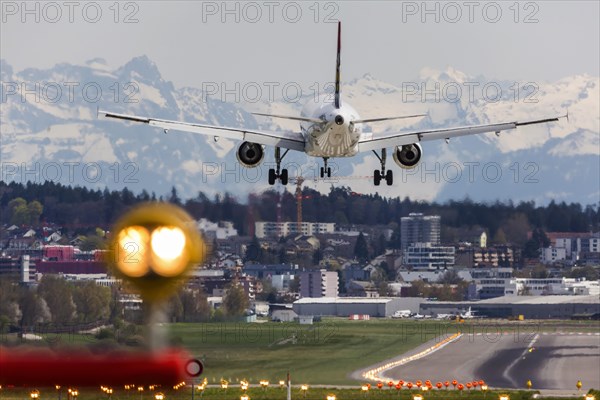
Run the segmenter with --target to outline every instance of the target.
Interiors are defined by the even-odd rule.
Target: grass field
[[[294,384],[356,385],[360,383],[350,378],[349,374],[356,370],[402,354],[431,339],[449,336],[459,331],[468,334],[482,333],[492,335],[501,332],[527,336],[540,332],[600,332],[599,321],[532,321],[518,322],[475,320],[459,323],[451,321],[425,321],[381,319],[373,319],[369,321],[351,321],[340,318],[328,318],[313,325],[300,325],[296,323],[246,323],[238,322],[183,324],[168,324],[164,326],[170,343],[183,347],[190,353],[204,362],[205,368],[203,376],[207,378],[209,384],[217,384],[223,378],[234,384],[245,378],[255,383],[262,379],[277,382],[284,378],[289,370]],[[104,344],[92,335],[68,334],[40,334],[42,340],[36,341],[35,346],[64,347],[95,347],[100,350]]]
[[[217,383],[222,378],[235,382],[241,379],[279,381],[290,371],[296,383],[325,384],[357,384],[347,376],[353,371],[401,354],[431,339],[442,336],[448,336],[460,331],[466,334],[483,332],[489,334],[508,331],[516,335],[529,335],[544,331],[599,331],[598,323],[581,322],[507,323],[494,323],[481,320],[460,324],[449,321],[424,321],[375,319],[368,321],[349,321],[341,318],[325,320],[312,326],[289,323],[273,323],[253,324],[237,323],[173,324],[168,326],[171,341],[180,344],[193,354],[203,360],[205,367],[204,376],[212,383]]]

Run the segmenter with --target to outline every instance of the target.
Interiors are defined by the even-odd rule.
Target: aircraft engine
[[[243,142],[239,147],[236,153],[236,156],[239,163],[248,168],[253,168],[258,166],[262,161],[264,157],[264,151],[262,146],[258,144],[249,142]]]
[[[422,150],[421,146],[417,143],[413,144],[405,145],[401,146],[397,146],[393,154],[394,160],[399,167],[406,169],[411,169],[415,167],[419,162],[421,158],[422,154]]]

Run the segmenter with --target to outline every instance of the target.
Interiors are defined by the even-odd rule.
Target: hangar
[[[373,298],[359,297],[322,297],[320,298],[301,298],[293,303],[293,310],[299,315],[328,316],[335,316],[346,317],[352,315],[368,315],[371,317],[390,317],[395,312],[399,310],[409,310],[413,313],[418,313],[420,304],[426,299],[414,297],[377,297]]]
[[[547,296],[506,296],[477,301],[453,302],[423,302],[420,307],[421,314],[429,315],[446,314],[457,314],[463,312],[469,308],[477,315],[493,318],[505,318],[513,316],[523,315],[525,319],[545,319],[600,318],[600,298],[596,295],[549,295]]]

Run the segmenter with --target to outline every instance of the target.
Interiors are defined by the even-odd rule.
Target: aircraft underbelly
[[[311,136],[307,142],[306,147],[306,153],[311,156],[318,157],[348,157],[356,155],[358,152],[358,139],[354,140],[350,135],[334,130],[330,130],[315,136]]]

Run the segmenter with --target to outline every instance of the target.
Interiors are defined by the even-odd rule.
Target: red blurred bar
[[[93,355],[81,353],[63,352],[50,354],[46,351],[35,350],[29,351],[10,351],[5,348],[0,348],[0,384],[20,386],[25,385],[47,386],[62,385],[66,386],[70,385],[79,387],[88,386],[114,386],[130,384],[143,385],[158,384],[171,386],[186,380],[185,365],[190,358],[189,354],[179,351],[168,351],[160,353],[116,353],[104,355]]]

